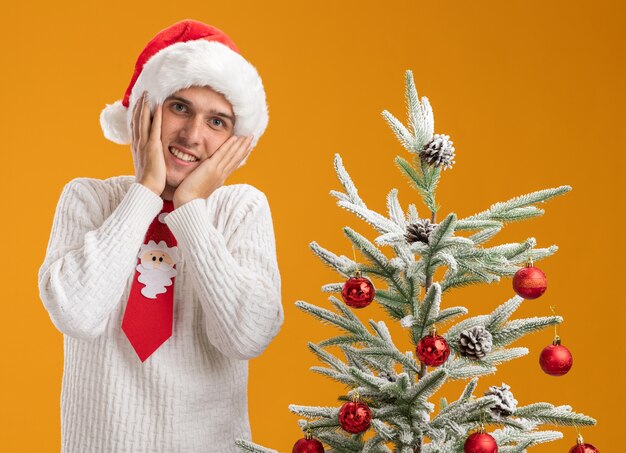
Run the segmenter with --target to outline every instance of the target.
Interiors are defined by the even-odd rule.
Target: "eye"
[[[210,118],[210,123],[211,125],[216,127],[220,127],[224,126],[224,122],[222,119],[214,117],[216,118]]]
[[[163,257],[160,257],[159,260],[159,262],[162,262],[163,261]]]
[[[186,107],[185,105],[178,102],[175,102],[171,104],[172,109],[176,112],[185,112],[187,108]]]

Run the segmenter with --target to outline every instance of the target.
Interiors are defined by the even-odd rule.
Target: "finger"
[[[252,144],[253,136],[247,136],[239,143],[239,147],[231,153],[225,166],[225,169],[229,174],[237,168],[242,160],[249,154],[252,148]]]
[[[132,138],[132,143],[136,146],[138,142],[139,132],[139,117],[138,113],[139,113],[138,107],[143,97],[143,94],[140,99],[135,102],[133,109],[131,122]]]
[[[228,147],[225,147],[220,158],[219,166],[220,170],[225,169],[233,157],[233,155],[237,154],[245,142],[247,137],[243,136],[237,136],[230,144]]]
[[[147,97],[144,93],[142,100],[140,109],[139,132],[139,139],[140,147],[144,148],[143,147],[149,138],[150,122],[149,106],[148,105]]]
[[[230,169],[229,173],[231,173],[241,166],[242,162],[249,156],[251,152],[253,147],[250,145],[246,150],[242,157],[239,158],[235,161],[232,169]]]
[[[240,137],[232,135],[209,157],[218,165],[222,162],[224,158],[228,155],[231,148],[236,145]]]
[[[152,122],[150,133],[150,140],[155,141],[160,141],[161,135],[162,111],[162,103],[155,108],[154,116]]]

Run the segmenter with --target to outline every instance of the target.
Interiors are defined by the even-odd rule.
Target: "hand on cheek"
[[[131,147],[135,171],[136,181],[148,188],[158,195],[163,192],[166,182],[166,170],[161,139],[162,105],[155,107],[154,117],[152,119],[146,93],[145,91],[136,103],[132,114],[131,125]]]
[[[175,191],[173,199],[174,207],[177,208],[187,202],[197,198],[208,198],[215,190],[223,185],[225,181],[230,175],[249,154],[252,148],[252,136],[237,136],[233,135],[226,140],[209,158],[201,162],[181,183]]]

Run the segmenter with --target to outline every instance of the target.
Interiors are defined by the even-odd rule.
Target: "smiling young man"
[[[250,438],[247,404],[248,359],[259,356],[277,334],[283,322],[279,276],[270,208],[263,193],[248,184],[223,185],[230,174],[243,164],[267,126],[267,111],[264,89],[256,70],[240,54],[228,36],[214,27],[190,20],[175,24],[157,34],[141,53],[123,100],[106,107],[100,117],[105,137],[117,143],[131,145],[135,174],[105,179],[77,178],[66,185],[58,203],[46,255],[39,272],[40,295],[54,325],[64,334],[65,363],[61,396],[62,452],[90,453],[95,452],[235,452],[235,438]]]

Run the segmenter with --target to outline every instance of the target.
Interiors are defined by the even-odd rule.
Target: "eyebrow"
[[[219,110],[212,109],[208,111],[212,115],[216,115],[230,120],[233,125],[235,124],[235,117]],[[185,98],[178,96],[171,95],[166,98],[165,101],[171,100],[175,100],[186,104],[193,107],[193,103],[189,100]]]

